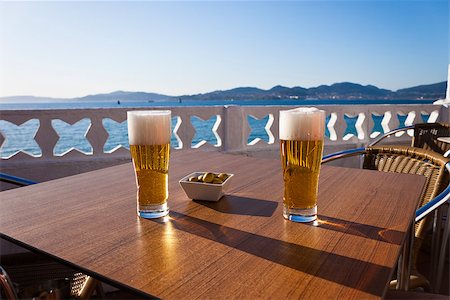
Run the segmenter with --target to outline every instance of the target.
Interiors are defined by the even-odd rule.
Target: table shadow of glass
[[[389,278],[392,270],[388,267],[312,248],[244,231],[221,225],[173,211],[170,211],[170,221],[165,223],[160,223],[166,225],[170,222],[174,228],[211,240],[281,265],[331,281],[348,287],[353,288],[381,297],[386,283],[378,278]]]
[[[222,213],[240,215],[246,215],[268,217],[272,216],[278,205],[278,202],[266,200],[244,197],[233,195],[226,195],[217,202],[214,202],[198,200],[193,200],[202,205]]]
[[[374,240],[386,242],[391,244],[402,245],[403,233],[399,231],[393,229],[383,228],[375,226],[353,222],[341,219],[320,215],[318,215],[318,219],[313,223],[311,225],[344,233],[363,237]]]

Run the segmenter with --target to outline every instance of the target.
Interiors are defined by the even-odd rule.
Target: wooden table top
[[[318,210],[320,222],[318,226],[287,221],[282,216],[282,186],[281,161],[198,151],[173,151],[170,163],[169,184],[170,217],[165,221],[140,219],[136,214],[136,191],[133,167],[130,163],[0,193],[0,232],[2,237],[36,251],[42,252],[108,282],[153,296],[167,298],[378,298],[383,296],[393,271],[425,181],[421,176],[378,172],[374,171],[323,166],[320,175]],[[189,200],[179,185],[178,180],[192,171],[234,172],[229,194],[216,203]]]

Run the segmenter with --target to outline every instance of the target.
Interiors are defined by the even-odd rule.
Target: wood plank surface
[[[0,193],[0,232],[3,237],[60,259],[87,272],[128,288],[138,290],[149,295],[168,299],[181,298],[378,298],[383,296],[397,260],[408,226],[411,222],[425,180],[422,176],[323,166],[320,177],[318,206],[319,218],[317,226],[289,222],[282,217],[283,184],[280,161],[201,151],[174,151],[170,161],[169,184],[170,217],[163,220],[146,220],[136,216],[136,191],[133,167],[127,164],[69,177]],[[229,193],[217,203],[189,200],[177,181],[193,171],[206,171],[234,173]]]

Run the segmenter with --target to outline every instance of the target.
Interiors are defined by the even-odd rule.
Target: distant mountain
[[[182,99],[197,100],[229,100],[233,99],[238,100],[271,99],[288,98],[304,98],[307,94],[307,89],[300,87],[296,87],[290,88],[278,85],[268,90],[265,90],[254,87],[241,87],[228,90],[220,90],[204,94],[190,95],[181,96]]]
[[[115,91],[115,92],[104,94],[89,95],[84,97],[79,98],[75,98],[75,100],[82,101],[100,102],[105,101],[122,101],[127,102],[125,101],[136,102],[144,102],[151,101],[149,102],[158,101],[165,101],[173,99],[173,97],[165,95],[155,93],[139,92]]]
[[[445,97],[446,82],[423,86],[414,87],[400,90],[396,92],[386,89],[382,89],[372,85],[364,85],[348,82],[343,82],[330,85],[321,85],[317,87],[310,88],[296,87],[291,88],[278,85],[268,90],[265,90],[253,87],[244,87],[227,90],[221,90],[202,94],[179,96],[183,99],[198,100],[232,100],[275,99],[406,99],[410,100],[419,99],[437,99]]]
[[[445,98],[445,93],[447,84],[448,83],[444,81],[439,83],[424,85],[408,88],[397,90],[394,97],[405,99],[421,99],[422,97],[426,98],[437,99],[441,99]]]
[[[372,85],[368,85],[364,86],[359,84],[347,82],[341,83],[336,83],[330,86],[326,85],[322,85],[318,87],[308,89],[308,96],[314,98],[339,98],[343,99],[364,98],[372,99],[375,98],[384,98],[393,93],[392,91],[385,89],[381,89],[377,87]]]
[[[71,102],[75,101],[98,102],[111,101],[115,102],[119,101],[124,102],[152,102],[173,100],[174,97],[155,93],[138,92],[116,91],[115,92],[104,94],[87,95],[87,96],[75,98],[56,98],[46,97],[24,96],[20,96],[0,97],[0,102],[29,103],[59,102]]]
[[[279,85],[278,85],[268,90],[268,94],[270,94],[272,98],[287,96],[292,98],[299,97],[297,98],[302,98],[307,96],[307,89],[302,87],[296,87],[290,88]]]
[[[203,94],[189,95],[181,96],[182,99],[197,100],[214,100],[237,99],[261,99],[261,97],[264,97],[266,91],[258,88],[252,87],[240,87],[227,90],[219,90]]]
[[[348,82],[337,83],[330,85],[322,85],[310,88],[305,88],[298,86],[291,88],[279,85],[275,86],[270,89],[266,90],[254,87],[239,87],[227,90],[219,90],[207,93],[193,95],[171,96],[155,93],[139,92],[117,91],[111,93],[103,94],[89,95],[84,97],[65,99],[57,98],[26,96],[0,97],[0,102],[30,103],[31,102],[60,102],[75,101],[98,102],[106,101],[137,102],[148,102],[171,101],[180,99],[187,100],[232,100],[279,99],[388,99],[404,99],[408,100],[421,99],[426,99],[435,100],[445,98],[446,88],[447,82],[434,83],[436,84],[422,85],[393,91],[376,87],[372,85],[364,85]]]

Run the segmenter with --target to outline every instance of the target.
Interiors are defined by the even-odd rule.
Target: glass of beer
[[[150,110],[148,111],[127,111],[127,117],[129,144],[136,177],[137,193],[137,214],[144,218],[157,218],[165,216],[169,213],[169,208],[167,203],[168,195],[168,172],[170,152],[171,124],[171,111],[162,111]]]
[[[316,108],[310,108],[302,107],[290,110],[280,111],[279,127],[280,145],[280,149],[284,182],[283,213],[284,218],[297,222],[309,222],[314,221],[317,217],[317,205],[318,183],[323,150],[325,122],[325,112]]]

